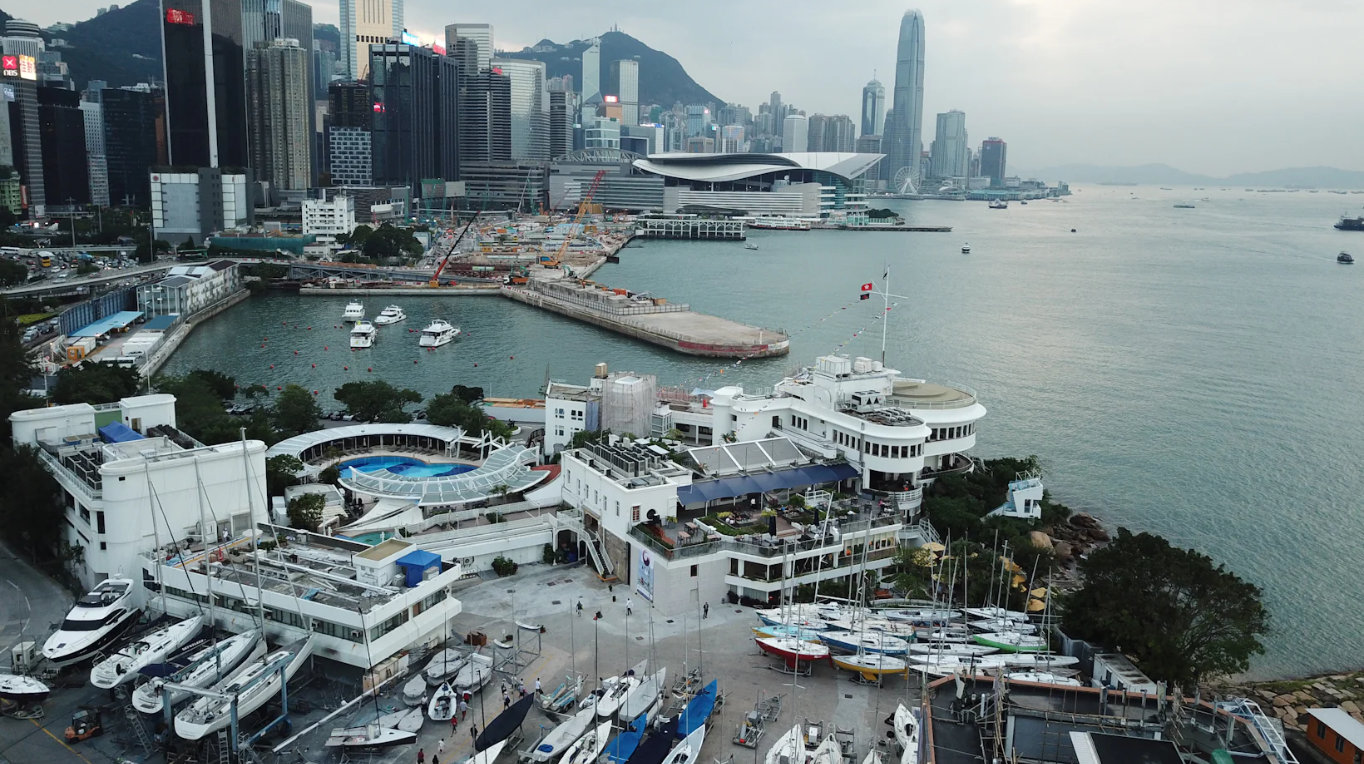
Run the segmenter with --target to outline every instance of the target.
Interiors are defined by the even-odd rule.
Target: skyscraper
[[[453,180],[459,178],[459,164],[457,107],[458,97],[457,66],[456,61],[427,49],[403,44],[385,44],[371,47],[370,91],[372,103],[372,154],[374,182],[383,185],[406,185],[416,190],[424,179]]]
[[[494,72],[499,71],[510,79],[510,119],[511,159],[523,162],[542,162],[549,160],[549,109],[545,80],[546,67],[543,62],[518,59],[495,60],[492,65]]]
[[[369,49],[370,44],[382,44],[399,38],[404,28],[403,0],[340,0],[340,38],[342,50],[340,54],[344,76],[352,80],[367,80],[370,60]]]
[[[145,206],[150,203],[149,167],[166,163],[165,104],[163,91],[144,85],[101,90],[101,103],[104,115],[104,140],[110,199],[113,204]]]
[[[896,72],[894,81],[893,124],[888,118],[885,130],[887,156],[886,162],[887,179],[893,183],[902,170],[908,168],[905,180],[917,187],[920,172],[924,55],[924,20],[918,10],[909,10],[903,15],[898,39]]]
[[[576,93],[570,91],[563,78],[556,77],[547,82],[549,105],[549,151],[551,159],[573,151],[574,124],[576,113]]]
[[[861,135],[881,135],[885,116],[885,87],[878,81],[874,79],[866,84],[862,90]]]
[[[1007,143],[998,137],[991,137],[982,142],[979,161],[980,165],[979,171],[982,176],[986,176],[990,178],[992,188],[999,188],[1003,187],[1006,174],[1006,163]]]
[[[249,53],[247,61],[249,140],[252,166],[258,180],[268,181],[281,189],[307,189],[312,183],[310,115],[314,105],[309,97],[308,52],[295,39],[276,39],[270,43],[257,43]]]
[[[43,154],[43,172],[47,203],[51,206],[90,203],[89,169],[86,156],[84,116],[80,109],[80,96],[77,92],[58,87],[38,87],[37,94],[40,138]]]
[[[599,103],[601,99],[600,76],[600,40],[594,37],[582,55],[582,85],[581,92],[583,104],[587,104],[595,98]]]
[[[460,76],[470,76],[489,69],[494,51],[494,35],[492,25],[484,23],[456,23],[445,26],[447,55],[456,58],[460,71]]]
[[[328,89],[327,157],[333,186],[369,186],[373,183],[371,140],[371,126],[373,110],[368,86],[360,82],[332,82]]]
[[[966,177],[968,168],[970,154],[965,123],[965,114],[957,109],[937,115],[936,133],[931,149],[930,176],[940,179]]]
[[[639,65],[637,61],[630,59],[618,61],[619,98],[622,109],[622,124],[629,126],[639,125]]]
[[[787,114],[783,124],[783,137],[782,148],[783,152],[804,152],[808,150],[808,120],[804,114]]]
[[[88,91],[79,104],[84,121],[85,140],[91,203],[100,206],[108,206],[110,202],[108,173],[104,135],[104,119],[102,103],[98,100],[90,100],[91,96],[98,98],[100,91]]]

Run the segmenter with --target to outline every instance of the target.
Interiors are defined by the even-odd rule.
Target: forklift
[[[75,712],[72,717],[71,724],[65,731],[65,738],[68,743],[83,741],[102,734],[103,730],[99,708],[93,707],[86,707]]]

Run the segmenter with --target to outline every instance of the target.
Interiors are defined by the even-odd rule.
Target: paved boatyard
[[[507,578],[480,581],[458,592],[464,611],[451,621],[452,643],[474,630],[485,633],[491,642],[519,632],[526,667],[518,674],[531,692],[538,677],[547,692],[555,688],[574,667],[586,676],[619,674],[643,658],[652,656],[650,672],[666,664],[670,688],[683,672],[683,665],[702,668],[705,682],[717,677],[724,704],[717,708],[698,764],[715,761],[760,762],[768,747],[803,717],[854,732],[859,762],[871,746],[891,733],[884,721],[903,698],[918,698],[917,680],[890,679],[883,688],[859,684],[827,663],[816,666],[811,677],[799,677],[793,693],[791,675],[775,670],[781,663],[756,651],[750,630],[757,622],[751,610],[710,600],[709,619],[651,617],[647,600],[621,586],[610,588],[585,567],[532,565]],[[147,759],[118,706],[111,705],[106,692],[81,683],[78,688],[56,690],[45,705],[46,717],[36,722],[0,717],[0,760],[30,764],[62,762],[160,761],[162,757]],[[277,755],[270,751],[288,738],[274,731],[255,745],[261,762],[340,762],[342,756],[321,746],[331,728],[366,722],[374,717],[374,702],[369,699],[295,740]],[[302,731],[355,694],[353,675],[344,682],[328,679],[330,665],[314,662],[318,669],[310,679],[301,672],[290,685],[293,731]],[[417,745],[382,750],[372,754],[350,754],[348,761],[413,762],[420,747],[431,764],[445,736],[444,763],[458,762],[473,752],[468,720],[459,724],[452,735],[449,725],[426,720]],[[735,729],[760,695],[783,695],[782,710],[756,751],[732,743]],[[105,705],[106,735],[67,747],[60,739],[73,711],[85,704]],[[470,719],[481,726],[501,711],[500,674],[470,705]],[[518,751],[529,747],[554,724],[536,707],[524,721]],[[400,708],[403,678],[388,684],[378,703],[384,712]],[[538,656],[528,654],[536,648],[532,631],[516,629],[515,622],[543,625]],[[270,718],[259,711],[242,728],[252,732]],[[626,619],[626,595],[633,599],[633,615]],[[498,764],[511,764],[516,757],[504,752]],[[84,682],[84,670],[72,678],[72,685]],[[578,599],[584,603],[582,617],[575,615]],[[598,610],[604,617],[594,625],[592,615]]]

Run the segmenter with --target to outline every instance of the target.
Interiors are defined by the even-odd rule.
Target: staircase
[[[123,708],[125,718],[148,759],[154,755],[155,747],[154,741],[145,726],[141,715],[130,701]],[[120,690],[116,695],[120,701],[126,699],[126,694]]]
[[[599,572],[603,579],[614,578],[614,566],[609,556],[604,553],[604,547],[596,533],[586,530],[580,510],[560,510],[555,516],[562,529],[571,531],[578,535],[580,539],[584,541],[593,565]]]
[[[230,745],[230,732],[226,729],[218,730],[216,741],[216,759],[218,764],[231,764]]]
[[[941,538],[937,531],[927,519],[923,519],[917,524],[920,532],[927,543],[941,543]]]

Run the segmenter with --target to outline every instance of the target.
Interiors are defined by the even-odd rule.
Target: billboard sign
[[[24,80],[37,81],[36,60],[34,57],[25,55],[18,56],[19,62],[19,77]]]
[[[166,22],[171,24],[190,25],[195,25],[195,17],[193,13],[182,10],[170,8],[166,10],[165,17]]]
[[[654,586],[654,569],[651,555],[647,548],[641,547],[639,551],[639,561],[637,569],[637,580],[636,591],[652,602]]]
[[[439,55],[447,55],[447,49],[442,45],[438,43],[433,42],[432,47],[433,52]]]
[[[401,35],[401,43],[411,46],[418,47],[420,46],[419,40],[417,36],[404,29]]]
[[[0,72],[3,72],[4,77],[19,77],[19,67],[18,56],[5,55],[0,57]]]

